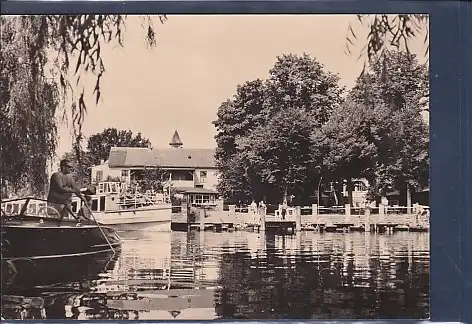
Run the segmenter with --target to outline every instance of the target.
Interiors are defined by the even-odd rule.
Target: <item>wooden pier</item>
[[[234,206],[229,206],[229,210],[217,209],[197,209],[198,213],[189,218],[188,211],[188,206],[173,206],[172,230],[177,231],[212,231],[219,232],[223,231],[242,230],[295,232],[299,231],[342,232],[356,231],[392,233],[398,231],[429,231],[429,207],[417,205],[410,207],[399,207],[383,206],[359,208],[347,205],[343,207],[326,208],[313,205],[308,207],[297,206],[288,208],[285,217],[282,217],[280,210],[276,210],[274,214],[266,214],[266,209],[258,209],[257,212],[252,212],[247,209],[239,209]]]

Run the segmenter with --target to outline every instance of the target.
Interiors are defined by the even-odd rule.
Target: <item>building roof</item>
[[[215,159],[215,149],[186,149],[182,148],[178,149],[173,148],[161,149],[138,148],[130,147],[113,147],[110,151],[108,165],[110,168],[131,167],[150,167],[173,168],[216,168]]]

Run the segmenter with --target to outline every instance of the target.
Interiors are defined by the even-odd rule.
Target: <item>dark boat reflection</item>
[[[54,319],[64,319],[66,310],[65,305],[70,303],[75,298],[93,290],[94,282],[100,278],[100,274],[105,273],[113,268],[120,254],[111,252],[98,255],[62,258],[30,260],[26,259],[16,260],[12,265],[10,261],[2,260],[2,317],[12,319],[39,319],[43,318]]]

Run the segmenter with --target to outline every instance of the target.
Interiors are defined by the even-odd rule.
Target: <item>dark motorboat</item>
[[[60,219],[49,216],[47,202],[43,200],[34,198],[24,198],[1,202],[2,261],[27,259],[32,260],[94,255],[100,253],[113,252],[121,247],[121,240],[115,231],[92,220],[74,218],[76,219]]]

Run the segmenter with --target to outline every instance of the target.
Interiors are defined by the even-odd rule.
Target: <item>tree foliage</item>
[[[325,178],[333,180],[346,180],[349,199],[349,203],[352,204],[352,179],[366,177],[373,171],[377,151],[372,139],[371,129],[373,114],[372,109],[367,106],[351,101],[347,101],[342,105],[334,110],[330,117],[329,121],[313,134],[312,140],[314,144],[314,154],[321,158],[320,168],[322,174]]]
[[[142,172],[140,176],[139,180],[137,180],[138,185],[142,191],[152,190],[157,191],[162,191],[164,183],[163,178],[164,173],[162,169],[155,167],[157,168],[145,168]]]
[[[277,199],[287,199],[288,194],[292,195],[303,195],[305,190],[312,182],[312,177],[315,173],[315,163],[312,148],[311,135],[316,123],[312,117],[303,109],[292,108],[282,110],[275,115],[264,125],[257,128],[247,137],[238,142],[238,152],[243,158],[247,176],[251,183],[259,184],[259,192],[254,192],[255,197],[260,199],[261,191]]]
[[[141,132],[134,135],[131,130],[118,130],[115,128],[106,128],[103,132],[92,135],[88,139],[87,150],[93,164],[99,164],[101,160],[108,160],[111,147],[146,147],[151,148],[151,142],[146,138],[142,137]]]
[[[347,180],[350,204],[352,201],[352,179],[367,178],[371,184],[371,192],[373,196],[383,195],[395,189],[405,192],[406,186],[416,190],[428,184],[428,127],[422,115],[424,108],[423,99],[428,96],[429,86],[427,66],[418,63],[415,55],[399,51],[385,51],[383,60],[373,61],[371,68],[358,78],[356,84],[343,101],[341,88],[336,87],[337,77],[323,71],[312,73],[320,64],[305,55],[300,57],[289,55],[279,58],[267,81],[248,82],[238,88],[234,99],[225,102],[219,107],[217,125],[217,163],[221,171],[219,187],[226,198],[248,200],[261,197],[261,192],[277,202],[291,195],[306,197],[312,194],[317,186],[314,182],[321,177],[329,181],[337,182]],[[323,80],[331,80],[328,87],[319,87]]]
[[[59,105],[59,90],[56,83],[45,76],[45,70],[47,61],[45,45],[47,41],[41,33],[41,28],[34,20],[23,22],[24,26],[22,33],[18,33],[17,27],[5,18],[0,17],[1,26],[0,41],[2,45],[0,55],[0,159],[1,163],[0,172],[2,183],[2,193],[7,189],[13,192],[24,189],[30,192],[39,194],[43,193],[48,180],[46,171],[48,164],[48,160],[54,156],[57,142],[57,131],[55,115]],[[32,48],[32,43],[39,48]]]
[[[325,70],[324,66],[314,58],[307,54],[299,55],[287,54],[278,57],[273,68],[269,72],[270,76],[266,83],[267,93],[265,101],[266,119],[284,109],[295,107],[303,110],[312,116],[317,127],[328,121],[331,111],[341,103],[344,89],[339,86],[339,76]]]
[[[426,108],[423,99],[428,96],[429,92],[428,70],[426,65],[418,64],[415,55],[397,51],[387,51],[384,61],[377,61],[369,72],[359,78],[357,83],[349,95],[349,100],[361,104],[372,111],[372,115],[370,130],[372,141],[376,148],[375,163],[370,176],[370,180],[373,184],[372,189],[379,194],[384,194],[391,189],[397,189],[403,192],[407,184],[412,188],[420,188],[428,184],[429,174],[429,129],[421,112]]]

